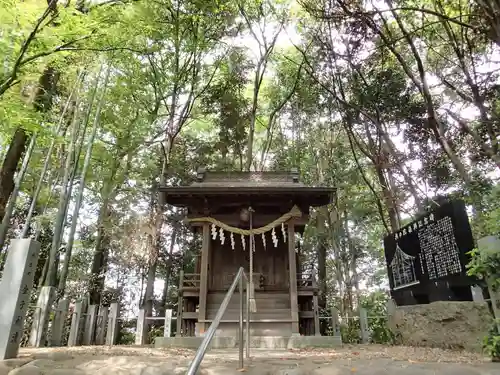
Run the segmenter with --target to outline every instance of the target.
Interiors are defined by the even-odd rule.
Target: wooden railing
[[[303,273],[298,273],[297,276],[297,285],[298,289],[312,289],[316,288],[316,283],[314,275],[310,273],[306,273],[302,274]]]
[[[185,273],[183,274],[182,285],[182,289],[199,289],[200,287],[200,274],[198,273]]]

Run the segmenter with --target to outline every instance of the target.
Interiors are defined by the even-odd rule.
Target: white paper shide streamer
[[[221,243],[221,245],[224,245],[225,241],[225,237],[224,230],[221,228],[219,228],[219,235]]]
[[[234,235],[231,231],[230,236],[231,246],[232,250],[235,250],[235,244]]]
[[[211,232],[213,241],[214,240],[217,238],[217,228],[214,223],[213,225],[212,223],[211,228]]]
[[[277,248],[278,246],[278,239],[276,235],[275,228],[273,228],[272,231],[271,235],[273,243],[274,243],[274,247]]]
[[[282,223],[281,226],[281,228],[283,236],[284,242],[286,242],[287,238],[286,231],[284,223]]]

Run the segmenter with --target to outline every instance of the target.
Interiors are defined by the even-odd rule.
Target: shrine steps
[[[255,305],[257,309],[257,313],[265,313],[275,311],[281,313],[288,311],[288,316],[290,316],[290,298],[288,294],[278,293],[255,293]],[[206,312],[207,310],[207,316],[214,315],[218,310],[225,296],[225,295],[221,293],[215,294],[208,294],[207,299]],[[240,307],[239,302],[240,302],[238,294],[234,294],[231,298],[226,311],[230,313],[239,312]],[[243,304],[245,310],[246,304],[246,295]]]
[[[285,319],[272,319],[256,321],[250,321],[250,335],[253,336],[292,336],[292,329],[291,318]],[[226,337],[238,337],[239,327],[238,320],[227,322],[221,322],[216,331],[215,336]]]
[[[287,323],[293,321],[288,317],[289,318],[276,319],[272,318],[266,319],[258,318],[251,316],[250,321],[250,323]],[[239,318],[234,318],[236,319],[223,319],[219,322],[221,323],[239,323]],[[208,319],[204,320],[202,320],[199,322],[212,323],[213,319]],[[243,317],[243,322],[246,323],[246,319],[247,318]]]
[[[273,292],[268,293],[264,292],[255,292],[255,298],[256,312],[250,313],[251,335],[260,336],[290,336],[292,332],[290,299],[289,294]],[[216,332],[216,336],[223,336],[236,337],[239,325],[240,304],[239,295],[235,293],[232,297],[223,315],[222,320]],[[211,323],[215,317],[225,296],[223,293],[208,293],[207,300],[206,318],[204,322]],[[246,319],[246,299],[245,297],[243,308],[243,318]]]
[[[250,313],[250,321],[273,320],[285,320],[291,318],[291,309],[268,309],[266,310],[261,310],[254,313]],[[238,309],[230,309],[226,310],[222,318],[222,321],[238,321],[240,312],[238,307]],[[217,312],[214,308],[214,310],[209,310],[206,317],[207,320],[214,320]],[[245,310],[243,308],[243,318],[246,319]]]

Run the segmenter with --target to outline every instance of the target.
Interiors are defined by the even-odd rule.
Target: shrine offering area
[[[500,365],[489,362],[480,355],[463,352],[405,347],[388,347],[376,345],[352,346],[332,350],[276,351],[253,351],[243,371],[237,369],[237,350],[210,351],[206,355],[199,373],[206,375],[224,375],[245,373],[259,375],[338,375],[352,374],[371,375],[394,374],[403,375],[493,375],[499,373]],[[0,375],[111,375],[162,375],[185,374],[188,363],[195,353],[189,350],[158,350],[146,348],[115,347],[111,348],[97,347],[81,347],[68,349],[22,349],[19,358],[0,362]]]

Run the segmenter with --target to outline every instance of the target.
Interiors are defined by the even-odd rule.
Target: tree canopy
[[[297,166],[305,184],[337,187],[333,203],[314,211],[302,240],[303,255],[318,273],[325,296],[322,305],[335,304],[345,313],[353,309],[353,298],[372,288],[386,287],[382,238],[443,200],[459,197],[468,202],[475,237],[499,233],[500,97],[499,10],[490,2],[438,0],[394,0],[355,2],[336,0],[246,0],[67,1],[3,0],[0,4],[0,176],[0,254],[5,254],[11,238],[31,236],[43,242],[35,284],[57,287],[59,294],[76,299],[88,294],[92,302],[101,303],[105,291],[119,291],[133,300],[133,310],[142,301],[159,301],[150,307],[161,314],[173,302],[180,268],[189,267],[200,244],[179,220],[180,210],[166,205],[156,193],[158,186],[189,184],[200,165],[213,170],[288,170]],[[166,280],[159,289],[157,280]]]

